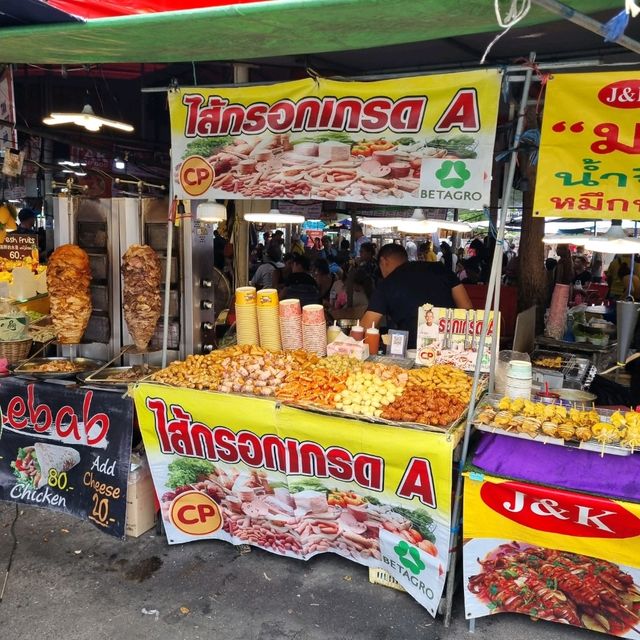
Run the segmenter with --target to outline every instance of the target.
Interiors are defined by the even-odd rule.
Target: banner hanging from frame
[[[585,219],[627,219],[640,220],[640,80],[636,71],[621,72],[561,74],[555,75],[548,82],[542,131],[534,209],[535,215]]]
[[[399,206],[480,208],[489,203],[495,134],[501,82],[499,70],[476,71],[368,82],[347,82],[313,78],[275,85],[222,88],[183,88],[169,94],[175,191],[179,198],[238,199],[308,199],[373,203]]]

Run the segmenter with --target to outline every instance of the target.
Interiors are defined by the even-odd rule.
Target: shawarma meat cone
[[[140,350],[146,349],[152,337],[161,314],[161,297],[160,293],[161,279],[161,267],[159,257],[150,246],[133,244],[129,247],[123,256],[122,263],[124,316],[129,331],[134,341],[135,346]]]
[[[67,244],[59,247],[54,251],[49,260],[47,270],[47,285],[50,302],[50,310],[52,321],[58,341],[63,344],[75,344],[80,342],[88,324],[92,311],[92,305],[89,287],[91,276],[88,254],[78,246]]]

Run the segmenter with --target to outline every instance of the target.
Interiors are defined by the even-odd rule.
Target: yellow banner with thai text
[[[582,219],[627,219],[640,220],[640,78],[635,70],[611,73],[554,74],[548,81],[538,165],[534,212],[537,216],[557,216]]]
[[[319,553],[334,552],[360,564],[383,567],[435,616],[446,578],[451,521],[452,468],[454,436],[319,414],[282,405],[273,400],[170,387],[156,384],[139,384],[132,391],[151,473],[159,500],[169,543],[214,539],[259,546],[267,551],[305,560]]]

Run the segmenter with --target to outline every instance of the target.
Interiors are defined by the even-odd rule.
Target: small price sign
[[[37,258],[38,244],[38,236],[35,234],[29,234],[7,233],[4,242],[0,244],[0,258],[12,260],[22,260],[28,257],[32,257]]]

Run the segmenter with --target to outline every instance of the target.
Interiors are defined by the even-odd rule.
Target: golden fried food
[[[53,373],[72,372],[78,370],[78,366],[69,360],[53,360],[51,361],[27,366],[27,370],[30,371],[44,373]]]
[[[471,397],[473,379],[463,371],[449,364],[437,364],[430,367],[412,369],[408,372],[409,380],[412,384],[417,384],[422,386],[426,389],[437,389],[447,394],[461,398],[463,402],[468,403]]]
[[[533,365],[539,367],[545,368],[558,369],[562,368],[562,356],[557,356],[553,357],[547,357],[539,358],[533,361]]]
[[[409,383],[400,396],[382,410],[382,417],[393,421],[418,423],[436,426],[445,426],[460,418],[467,405],[458,397],[452,396],[438,389],[424,390],[421,385],[416,385]]]

